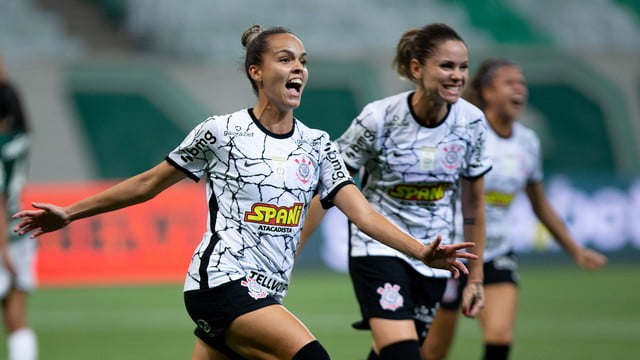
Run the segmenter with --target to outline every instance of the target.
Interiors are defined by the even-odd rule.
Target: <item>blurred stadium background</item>
[[[567,331],[582,345],[597,337],[584,329],[602,327],[614,335],[603,348],[623,347],[630,352],[605,357],[637,356],[640,316],[633,304],[640,300],[637,262],[640,257],[640,3],[636,0],[385,0],[261,1],[239,0],[1,0],[0,5],[0,51],[11,77],[21,90],[33,130],[29,188],[25,200],[67,202],[159,163],[193,126],[211,114],[225,113],[253,105],[254,97],[241,65],[243,50],[239,41],[242,31],[251,23],[288,26],[302,39],[310,56],[310,79],[301,108],[295,114],[307,124],[339,135],[365,103],[410,87],[394,74],[390,65],[397,40],[407,28],[442,21],[458,30],[470,47],[471,71],[486,57],[509,57],[522,65],[530,86],[530,103],[522,121],[536,130],[542,140],[547,192],[579,241],[610,255],[612,266],[601,275],[578,274],[569,267],[563,284],[550,275],[570,262],[533,218],[522,198],[514,211],[514,240],[537,288],[564,292],[569,283],[586,281],[575,300],[586,310],[572,314],[570,304],[556,304],[556,299],[542,298],[550,306],[544,309],[523,290],[523,313],[530,305],[538,307],[536,315],[522,315],[519,332],[536,322],[540,329],[567,341]],[[34,297],[33,321],[43,343],[43,359],[71,359],[75,341],[61,347],[64,338],[78,337],[88,349],[111,348],[108,335],[114,337],[114,352],[97,358],[176,358],[188,353],[192,341],[178,289],[204,221],[204,201],[199,185],[188,185],[139,208],[73,224],[68,231],[43,237],[38,268],[42,288]],[[332,324],[318,332],[332,334],[346,345],[328,341],[336,359],[353,359],[366,352],[367,337],[338,323],[357,314],[346,276],[330,271],[344,269],[346,243],[320,230],[300,257],[301,278],[338,290],[342,296],[334,308],[306,321]],[[562,358],[603,358],[595,347],[572,345]],[[297,301],[295,284],[288,305],[306,315],[317,308],[299,307],[315,298]],[[605,308],[628,309],[625,317],[608,313],[592,320],[587,317]],[[555,358],[528,352],[525,344],[515,353],[519,359]],[[561,329],[551,321],[563,318],[579,320],[575,328]],[[169,288],[149,285],[132,293],[115,286],[168,283]],[[102,301],[123,306],[102,308],[95,294],[112,290]],[[478,340],[472,326],[465,325],[461,338]],[[136,335],[158,328],[162,334],[141,341]],[[171,342],[177,336],[175,346],[150,355],[146,351]],[[173,300],[163,309],[148,304]],[[547,311],[559,305],[562,316]],[[176,324],[181,331],[165,333]],[[531,344],[533,350],[550,340]],[[84,288],[110,285],[102,290]],[[52,312],[44,308],[60,303]],[[331,220],[344,223],[335,213]],[[86,313],[73,313],[86,306]],[[338,352],[355,346],[353,352]]]

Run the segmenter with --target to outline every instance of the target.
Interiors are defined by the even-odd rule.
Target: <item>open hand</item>
[[[473,247],[475,244],[471,242],[465,242],[447,245],[441,245],[442,238],[439,234],[434,241],[428,245],[426,250],[422,257],[422,262],[431,267],[450,270],[455,278],[459,278],[460,272],[468,275],[468,269],[458,258],[477,259],[476,255],[467,252],[459,251],[467,248]]]
[[[40,210],[23,210],[11,216],[15,219],[22,219],[19,224],[14,227],[13,231],[21,235],[31,232],[30,237],[33,238],[45,233],[57,230],[66,226],[70,222],[69,217],[62,208],[52,204],[40,203],[33,202],[32,206]]]

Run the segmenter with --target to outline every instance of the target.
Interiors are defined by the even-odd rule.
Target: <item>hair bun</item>
[[[249,46],[258,35],[264,31],[263,27],[262,26],[258,24],[254,24],[245,30],[242,35],[241,40],[243,47],[248,48]]]

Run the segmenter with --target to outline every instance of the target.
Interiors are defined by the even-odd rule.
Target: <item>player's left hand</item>
[[[607,257],[593,250],[589,249],[583,249],[575,256],[575,260],[580,267],[585,270],[593,270],[598,269],[606,265],[607,261]]]
[[[435,240],[426,247],[426,250],[422,257],[422,262],[431,267],[450,270],[455,278],[458,278],[461,272],[465,274],[469,273],[467,268],[458,258],[477,259],[477,256],[468,252],[460,251],[474,246],[475,244],[471,242],[465,242],[447,245],[441,245],[442,238],[439,234]]]
[[[484,306],[484,290],[482,282],[478,281],[469,281],[463,290],[462,295],[462,302],[461,309],[464,316],[471,318],[477,316],[480,311]]]

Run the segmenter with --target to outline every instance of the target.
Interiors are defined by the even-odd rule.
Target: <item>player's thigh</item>
[[[229,360],[231,359],[221,352],[206,344],[201,340],[197,338],[192,354],[191,360]]]
[[[227,329],[225,337],[228,346],[237,353],[247,358],[266,359],[290,359],[304,346],[315,339],[306,326],[282,305],[271,305],[242,315],[235,319]]]
[[[373,318],[369,319],[369,323],[374,341],[378,349],[382,349],[389,345],[406,340],[419,340],[415,328],[415,324],[413,320],[402,320],[378,318]]]
[[[442,359],[446,358],[456,331],[459,310],[455,309],[447,309],[441,307],[437,311],[427,335],[426,339],[421,348],[423,359],[427,360]]]
[[[510,343],[513,339],[513,334],[516,315],[517,311],[518,293],[518,289],[516,285],[512,283],[505,282],[485,285],[485,306],[479,316],[480,323],[483,331],[483,335],[486,343]]]

